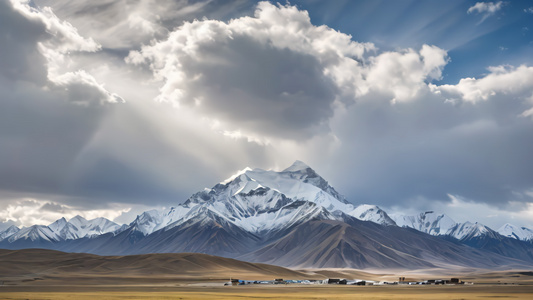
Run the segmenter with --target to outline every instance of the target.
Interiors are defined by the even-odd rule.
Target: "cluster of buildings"
[[[269,281],[258,281],[248,280],[232,279],[223,285],[230,286],[257,284],[327,284],[350,285],[368,286],[373,285],[442,285],[449,284],[453,285],[462,284],[474,284],[459,280],[459,278],[451,278],[450,280],[442,279],[433,279],[422,281],[406,281],[404,277],[400,277],[398,281],[391,282],[383,281],[360,280],[358,279],[353,280],[343,279],[337,279],[333,278],[321,280],[291,280],[277,279]]]
[[[239,285],[260,284],[327,284],[323,282],[328,280],[288,280],[278,279],[267,281],[259,281],[247,280],[233,279],[229,279],[231,280],[223,285],[227,285],[226,286],[230,285],[234,286]]]
[[[405,277],[400,277],[400,279],[397,283],[397,284],[418,285],[445,285],[470,284],[470,285],[474,283],[470,282],[466,282],[462,281],[458,278],[451,278],[450,280],[442,279],[433,279],[422,281],[407,281],[406,282]]]

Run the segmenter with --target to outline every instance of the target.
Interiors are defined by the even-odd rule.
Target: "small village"
[[[473,282],[466,282],[462,281],[458,278],[444,279],[432,279],[421,281],[407,281],[405,277],[399,277],[399,281],[377,281],[357,279],[350,280],[346,279],[338,279],[332,278],[320,280],[285,280],[280,278],[268,281],[257,281],[251,280],[231,279],[223,285],[228,286],[251,285],[261,284],[262,285],[271,285],[282,284],[287,285],[291,284],[314,285],[348,285],[365,286],[388,285],[473,285]]]

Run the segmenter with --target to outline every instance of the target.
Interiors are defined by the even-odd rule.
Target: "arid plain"
[[[533,295],[533,272],[525,270],[496,271],[482,270],[447,270],[443,269],[427,270],[380,270],[362,271],[346,269],[320,270],[292,270],[270,265],[249,263],[236,260],[201,254],[159,254],[124,256],[101,256],[34,249],[13,251],[0,249],[0,299],[355,299],[531,299]],[[223,286],[231,278],[250,280],[297,279],[355,278],[377,281],[397,281],[399,276],[404,276],[408,282],[434,278],[458,277],[474,285],[416,286],[400,285],[370,286],[289,284],[285,285],[265,285]]]

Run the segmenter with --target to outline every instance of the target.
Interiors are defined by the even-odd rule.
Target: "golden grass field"
[[[178,254],[156,254],[129,256],[98,256],[85,254],[65,253],[47,250],[32,249],[18,251],[0,250],[0,299],[95,299],[99,300],[110,299],[431,299],[533,299],[533,272],[529,270],[515,270],[497,271],[468,269],[454,270],[447,269],[421,270],[386,270],[320,269],[292,270],[270,265],[249,263],[236,260],[201,254],[182,253]],[[457,277],[465,281],[474,282],[474,285],[416,286],[363,286],[329,285],[266,285],[222,286],[230,277],[248,280],[271,280],[275,278],[294,279],[314,279],[337,278],[360,279],[379,281],[397,281],[399,276],[404,276],[409,282],[429,279]]]
[[[449,299],[533,299],[533,286],[501,286],[495,285],[461,286],[332,286],[238,286],[230,287],[216,286],[187,286],[167,287],[147,286],[113,287],[105,286],[83,287],[63,286],[35,289],[27,287],[20,289],[11,287],[0,292],[0,299],[97,299],[101,300],[108,299],[255,299],[430,299],[434,300]]]

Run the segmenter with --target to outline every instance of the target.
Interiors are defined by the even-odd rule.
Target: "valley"
[[[367,270],[345,269],[291,269],[263,264],[249,263],[231,259],[195,253],[134,255],[130,256],[101,256],[36,249],[11,251],[0,250],[0,299],[179,299],[234,299],[239,298],[256,299],[350,299],[357,297],[368,299],[427,299],[430,294],[432,299],[464,299],[497,297],[503,299],[529,299],[533,291],[533,272],[525,270],[504,270],[500,271],[463,269],[430,269],[408,270],[379,269]],[[443,278],[458,277],[474,285],[379,285],[367,286],[328,284],[255,284],[232,286],[223,286],[229,279],[262,280],[273,280],[274,278],[320,280],[331,278],[362,279],[378,282],[397,282],[400,275],[408,281],[420,281],[431,278]]]

